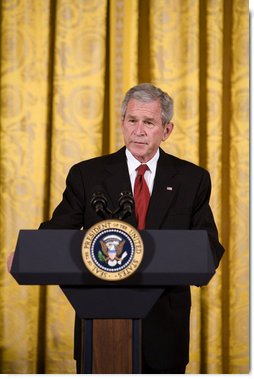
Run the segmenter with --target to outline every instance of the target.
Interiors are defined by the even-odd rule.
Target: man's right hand
[[[14,257],[14,252],[10,254],[7,260],[7,266],[9,273],[11,270],[11,269]]]

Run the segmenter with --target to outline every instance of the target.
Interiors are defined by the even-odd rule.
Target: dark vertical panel
[[[138,12],[139,16],[138,23],[138,82],[140,83],[151,82],[151,67],[150,44],[150,0],[139,0],[139,7]]]
[[[93,362],[92,364],[93,356],[93,320],[91,319],[82,319],[82,337],[81,358],[81,373],[84,374],[93,374],[92,370]]]
[[[103,119],[102,142],[102,154],[104,155],[109,153],[109,137],[110,117],[109,113],[110,107],[110,68],[109,70],[110,64],[110,17],[109,4],[109,0],[108,0],[107,5],[107,9],[106,32],[106,36],[105,69],[105,78],[104,101]]]
[[[222,242],[226,250],[222,262],[222,346],[222,357],[223,373],[229,373],[229,332],[230,334],[229,323],[230,312],[229,295],[230,284],[229,275],[229,240],[230,226],[229,224],[230,216],[230,137],[231,105],[231,86],[232,54],[232,12],[233,2],[228,0],[224,0],[223,5],[223,74],[222,123],[223,127],[222,132],[222,206],[221,210],[222,214],[222,230],[221,234]]]
[[[47,116],[46,150],[45,174],[44,193],[44,202],[43,219],[45,220],[49,219],[50,202],[51,188],[50,190],[52,158],[52,141],[53,107],[54,85],[55,50],[56,20],[56,14],[57,0],[50,1],[49,35],[48,56],[49,57],[48,70],[48,96],[47,107],[48,111]],[[38,329],[37,344],[37,362],[36,373],[41,374],[45,374],[45,362],[46,340],[46,313],[47,291],[47,286],[40,286],[39,291]]]
[[[207,48],[208,50],[207,41],[207,0],[202,0],[199,4],[199,164],[205,168],[207,164]],[[201,311],[200,320],[201,324],[200,341],[200,373],[207,373],[207,336],[206,307],[205,299],[207,294],[206,292],[206,288],[201,289]]]

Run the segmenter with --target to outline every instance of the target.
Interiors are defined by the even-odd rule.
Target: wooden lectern
[[[144,245],[144,256],[141,265],[133,275],[124,280],[116,282],[107,282],[93,276],[86,268],[82,259],[81,248],[85,230],[21,230],[18,239],[11,273],[20,285],[59,285],[79,317],[82,321],[82,344],[81,349],[82,373],[141,373],[140,361],[141,353],[141,335],[140,320],[145,317],[166,288],[173,285],[206,285],[215,273],[215,266],[209,243],[207,232],[203,230],[146,230],[140,232]]]

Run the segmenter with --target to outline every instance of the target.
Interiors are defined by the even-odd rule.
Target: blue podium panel
[[[11,272],[19,284],[53,284],[73,286],[118,287],[134,286],[145,287],[149,286],[156,287],[165,287],[173,285],[195,285],[199,286],[206,285],[215,273],[215,266],[209,243],[207,232],[203,230],[148,230],[140,232],[144,246],[144,253],[143,260],[137,271],[131,276],[123,280],[115,282],[104,281],[92,275],[85,266],[82,258],[81,245],[86,231],[80,230],[20,230]]]

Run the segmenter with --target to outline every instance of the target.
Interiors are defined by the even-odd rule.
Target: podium
[[[20,230],[18,238],[11,273],[18,283],[22,285],[59,285],[78,316],[82,320],[81,357],[81,373],[141,373],[140,359],[141,355],[141,335],[140,320],[144,318],[167,287],[178,285],[191,285],[202,286],[207,284],[215,273],[215,266],[209,243],[207,232],[203,230],[145,230],[140,232],[144,246],[144,257],[137,271],[131,276],[123,280],[115,282],[104,281],[92,275],[86,268],[83,261],[81,251],[82,242],[85,235],[85,230]]]

